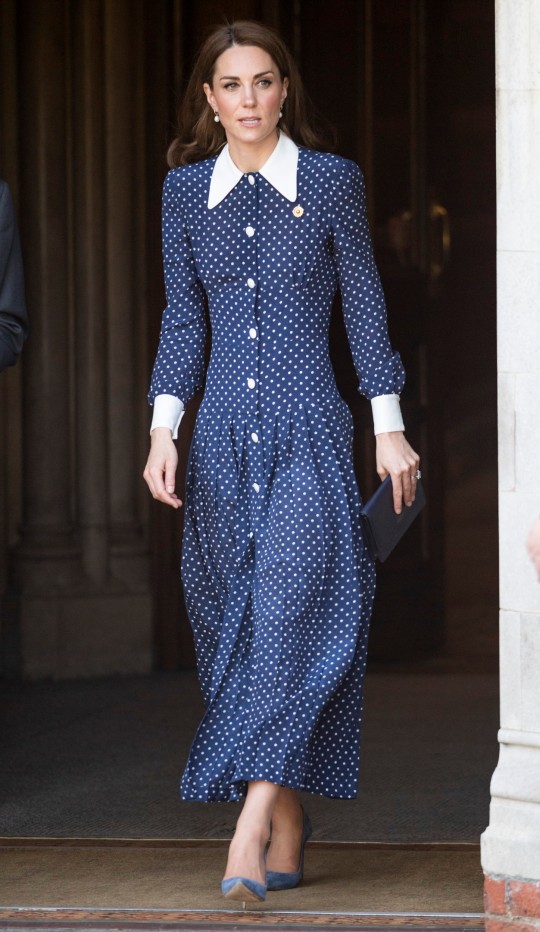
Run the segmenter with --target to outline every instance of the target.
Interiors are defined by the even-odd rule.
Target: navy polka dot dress
[[[281,133],[297,160],[295,185],[284,194],[261,172],[230,177],[223,198],[209,207],[209,194],[216,157],[169,171],[164,187],[163,240],[167,301],[149,398],[168,393],[186,403],[204,380],[205,293],[208,299],[212,332],[212,351],[191,448],[186,486],[182,576],[206,712],[195,736],[181,784],[182,797],[189,800],[224,801],[242,799],[249,780],[263,780],[331,797],[352,798],[357,794],[363,680],[375,580],[373,564],[364,547],[359,516],[360,501],[352,464],[352,418],[337,390],[328,350],[329,317],[336,288],[341,288],[346,326],[362,393],[369,398],[400,392],[404,378],[401,362],[388,341],[384,300],[371,249],[362,174],[353,161],[297,147]]]

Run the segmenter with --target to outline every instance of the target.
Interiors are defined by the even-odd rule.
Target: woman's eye
[[[270,86],[271,86],[272,82],[271,80],[267,79],[262,79],[259,83],[260,85],[265,87]]]
[[[236,82],[230,82],[223,86],[227,90],[236,88],[238,86]]]

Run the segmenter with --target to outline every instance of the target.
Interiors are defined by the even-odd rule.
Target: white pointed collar
[[[295,143],[284,133],[280,131],[278,141],[273,151],[259,172],[277,191],[290,201],[295,201],[297,197],[297,170],[299,150]],[[208,205],[210,209],[218,205],[233,189],[245,173],[240,170],[233,162],[229,152],[229,148],[226,144],[216,161],[212,174],[209,192]]]

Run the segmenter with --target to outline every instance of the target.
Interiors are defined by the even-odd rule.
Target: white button
[[[256,482],[254,482],[252,486],[255,492],[258,493],[260,490],[260,485]]]
[[[254,389],[256,384],[255,380],[252,378],[248,378],[247,380],[247,384],[250,389]]]
[[[251,174],[248,175],[248,180],[251,185],[255,184],[255,179],[253,175]]]
[[[250,532],[249,533],[249,538],[252,539],[254,535],[252,531]]]
[[[249,335],[252,339],[256,339],[257,335],[257,330],[253,327],[249,329]]]
[[[254,443],[258,443],[259,439],[258,435],[255,431],[251,434],[251,438]]]
[[[250,278],[247,280],[247,284],[250,289],[251,287],[251,289],[255,287],[255,281],[251,278]]]
[[[249,227],[246,227],[245,231],[248,236],[248,237],[252,237],[254,235],[255,231],[253,227],[251,226],[247,226]]]

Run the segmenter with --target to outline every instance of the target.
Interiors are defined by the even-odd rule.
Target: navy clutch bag
[[[421,479],[417,480],[415,500],[411,506],[403,506],[401,514],[396,514],[394,510],[392,484],[391,477],[387,476],[361,510],[361,518],[364,531],[365,542],[373,558],[384,562],[425,505],[426,501]]]

